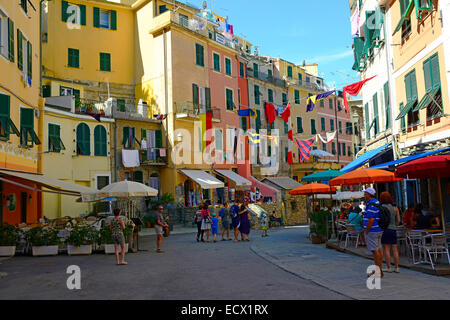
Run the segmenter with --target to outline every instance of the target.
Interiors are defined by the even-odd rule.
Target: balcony
[[[286,81],[288,85],[292,86],[296,86],[309,91],[322,92],[326,91],[326,89],[324,86],[320,86],[314,83],[309,82],[309,83],[306,82],[301,80],[290,78],[288,78],[284,81]]]
[[[280,78],[275,77],[272,75],[270,75],[267,73],[258,72],[258,76],[257,77],[253,76],[256,78],[264,81],[269,82],[278,86],[285,87],[286,87],[286,81]]]
[[[184,101],[186,102],[175,102],[176,118],[179,119],[184,118],[188,118],[199,119],[199,115],[202,113],[213,113],[213,119],[220,121],[221,117],[221,109],[217,107],[208,107],[203,104],[193,104],[195,103]]]
[[[140,150],[140,160],[141,166],[167,166],[168,164],[168,151],[167,147],[162,149],[155,149],[155,151],[151,152],[144,150]],[[161,151],[163,151],[164,156],[161,156]]]

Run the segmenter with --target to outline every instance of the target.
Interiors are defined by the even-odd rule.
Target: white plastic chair
[[[355,248],[358,248],[359,240],[361,235],[361,231],[360,230],[356,230],[356,227],[353,225],[347,225],[347,230],[346,237],[345,248],[349,248],[348,247],[349,242],[355,240]]]
[[[435,235],[430,235],[431,239],[431,244],[429,245],[424,245],[424,248],[430,260],[429,262],[431,263],[433,270],[435,270],[435,266],[438,262],[437,257],[439,256],[437,255],[442,255],[446,254],[447,256],[448,262],[450,265],[450,258],[446,235],[442,234],[433,234]],[[434,263],[433,260],[433,255],[434,257]]]
[[[412,257],[412,263],[416,265],[422,263],[422,259],[423,243],[422,234],[417,232],[408,232],[407,235],[407,243],[409,250],[408,249],[410,260]],[[419,257],[419,260],[416,260],[416,250]]]

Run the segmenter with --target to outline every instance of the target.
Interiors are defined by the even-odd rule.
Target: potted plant
[[[16,245],[20,240],[21,236],[20,229],[12,225],[5,223],[2,225],[0,225],[0,257],[11,257],[15,255]]]
[[[105,250],[105,254],[115,254],[115,247],[113,243],[112,236],[112,232],[109,228],[109,226],[106,227],[100,230],[100,244],[104,244]],[[128,252],[128,243],[126,243],[125,246],[125,252]],[[128,238],[126,236],[124,231],[125,240],[126,242]]]
[[[58,255],[58,246],[60,242],[58,235],[58,230],[50,227],[35,227],[26,232],[26,237],[27,241],[31,244],[32,248],[32,252],[33,256],[41,256]]]
[[[85,225],[76,225],[71,231],[70,229],[70,234],[66,241],[68,245],[67,249],[70,256],[75,255],[92,255],[93,244],[97,241],[97,231],[93,227]]]
[[[313,244],[320,244],[324,243],[328,240],[327,229],[327,224],[329,213],[324,211],[313,211],[310,216],[311,220],[310,231],[311,239]]]

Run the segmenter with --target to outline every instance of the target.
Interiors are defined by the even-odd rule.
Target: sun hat
[[[368,188],[362,191],[365,193],[367,193],[373,196],[377,195],[376,194],[376,190],[372,188]]]

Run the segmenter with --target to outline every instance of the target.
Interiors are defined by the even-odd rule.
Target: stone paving
[[[381,290],[368,290],[367,285],[367,268],[372,264],[370,260],[350,254],[343,253],[327,248],[323,245],[313,245],[307,237],[309,232],[308,226],[281,230],[270,233],[270,236],[261,241],[252,244],[251,248],[255,253],[286,271],[313,282],[330,290],[344,295],[353,299],[428,299],[432,300],[443,299],[450,299],[450,278],[434,276],[402,268],[400,274],[386,274],[381,281]]]

